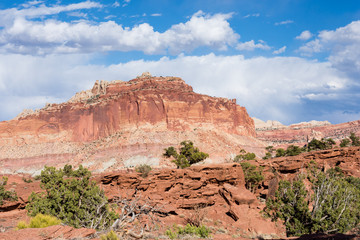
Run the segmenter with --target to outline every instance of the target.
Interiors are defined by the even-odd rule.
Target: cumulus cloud
[[[299,49],[302,54],[311,56],[313,54],[322,52],[329,53],[328,59],[333,65],[333,66],[347,74],[357,81],[360,77],[360,47],[359,49],[360,41],[360,21],[353,21],[353,22],[343,27],[330,31],[329,30],[321,31],[315,39],[309,42],[304,45]]]
[[[241,50],[252,51],[256,49],[268,50],[272,48],[271,47],[267,45],[264,41],[260,40],[258,41],[260,42],[255,44],[254,40],[250,40],[250,41],[242,43],[238,43],[236,47],[236,49]]]
[[[278,54],[284,53],[286,50],[286,46],[281,47],[280,49],[273,51],[273,54],[277,55]]]
[[[113,80],[130,80],[145,71],[149,71],[156,76],[180,76],[189,84],[193,86],[196,92],[220,97],[235,98],[239,104],[246,107],[250,115],[264,120],[273,119],[286,123],[316,119],[317,120],[341,121],[341,115],[339,111],[350,110],[347,106],[354,108],[354,104],[360,108],[360,97],[357,92],[345,94],[352,86],[350,81],[335,69],[328,62],[322,63],[294,57],[276,57],[272,58],[258,57],[248,59],[241,55],[229,56],[219,56],[212,54],[201,56],[190,56],[180,55],[172,60],[167,57],[151,61],[140,60],[106,66],[102,65],[90,64],[94,56],[81,54],[57,55],[48,55],[43,57],[14,54],[0,55],[0,93],[2,97],[1,105],[0,120],[9,119],[17,115],[21,108],[42,107],[46,102],[67,100],[77,91],[91,88],[96,79]],[[18,68],[17,62],[22,62],[22,69]],[[331,117],[334,111],[339,115]],[[328,106],[325,110],[323,106]],[[351,115],[343,113],[347,116]]]
[[[304,40],[304,41],[308,40],[313,36],[311,32],[307,30],[303,31],[300,35],[295,38],[299,40]]]
[[[88,21],[68,22],[64,22],[52,19],[41,21],[30,20],[31,18],[42,15],[50,15],[65,11],[72,11],[87,8],[102,7],[98,3],[87,1],[79,3],[63,6],[59,6],[47,7],[43,5],[37,8],[32,8],[19,10],[15,9],[9,9],[0,11],[0,19],[6,19],[3,23],[4,28],[0,30],[0,45],[3,52],[26,54],[37,54],[41,55],[57,53],[85,53],[107,51],[141,51],[147,54],[157,54],[169,52],[172,54],[191,51],[199,47],[204,46],[220,50],[226,50],[228,46],[232,46],[237,42],[239,35],[234,32],[227,20],[231,17],[231,14],[206,14],[201,11],[197,12],[186,22],[173,25],[163,33],[155,31],[153,27],[147,23],[142,23],[131,28],[120,25],[113,21],[94,23]]]

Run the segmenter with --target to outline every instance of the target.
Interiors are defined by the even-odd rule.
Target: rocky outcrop
[[[284,179],[290,180],[301,174],[307,174],[307,169],[310,163],[315,163],[319,169],[326,171],[331,168],[340,167],[344,173],[349,176],[360,177],[360,147],[347,147],[345,148],[336,148],[327,150],[306,152],[296,156],[291,156],[274,158],[272,159],[251,161],[252,163],[262,167],[265,178],[264,182],[257,192],[261,196],[265,198],[269,195],[274,196],[279,180]]]
[[[29,112],[11,121],[0,122],[0,173],[25,172],[34,173],[45,165],[62,166],[68,162],[74,165],[83,164],[92,169],[103,171],[109,168],[130,167],[142,163],[147,163],[151,165],[162,165],[162,153],[163,149],[172,145],[176,145],[185,140],[191,140],[204,151],[210,154],[210,162],[223,160],[237,154],[241,147],[254,152],[261,151],[262,143],[255,139],[254,121],[248,116],[245,108],[237,105],[235,100],[212,97],[194,93],[192,87],[186,84],[182,79],[174,77],[153,77],[147,73],[128,82],[118,81],[109,82],[103,81],[97,81],[92,89],[75,95],[70,101],[60,104],[49,104],[44,108],[33,113]]]
[[[186,218],[191,215],[195,207],[201,207],[206,213],[206,225],[214,228],[216,233],[218,228],[228,233],[227,235],[234,234],[238,234],[243,237],[263,237],[263,238],[284,236],[284,228],[263,217],[260,212],[264,205],[260,203],[252,193],[245,188],[245,183],[242,169],[239,163],[230,164],[199,166],[195,166],[185,169],[167,169],[152,171],[147,178],[142,178],[139,173],[125,171],[102,175],[97,181],[101,183],[104,190],[111,201],[118,196],[125,198],[131,199],[137,196],[147,199],[154,204],[162,206],[162,221],[165,226],[171,226],[175,223],[180,224],[186,224]]]
[[[174,224],[186,225],[188,219],[199,210],[203,216],[203,224],[211,228],[215,239],[225,239],[229,236],[236,236],[237,239],[248,238],[270,239],[284,237],[285,229],[281,224],[272,222],[262,216],[261,211],[265,205],[258,200],[252,193],[245,188],[245,182],[243,172],[240,164],[234,163],[226,164],[212,164],[205,166],[194,166],[184,169],[164,169],[152,170],[146,178],[141,177],[141,174],[131,170],[125,170],[95,175],[93,178],[104,191],[110,202],[114,203],[120,197],[134,204],[143,202],[149,206],[158,206],[156,211],[159,217],[156,223],[160,229],[156,230],[155,236],[161,235]],[[4,208],[0,212],[0,219],[4,219],[0,224],[0,229],[4,229],[5,233],[0,234],[0,239],[20,239],[25,233],[37,240],[40,230],[14,231],[17,223],[21,220],[29,221],[24,210]],[[41,191],[38,180],[29,183],[23,180],[29,177],[10,175],[6,188],[16,191],[19,197],[18,203],[25,204],[18,208],[24,208],[28,201],[21,200],[28,197],[28,188],[35,192]],[[64,239],[70,239],[69,234],[76,231],[68,227],[56,230],[64,234]],[[54,231],[57,227],[41,229],[47,233],[48,240],[57,237]],[[87,231],[75,230],[81,232],[93,233],[91,229]]]
[[[271,128],[262,128],[256,127],[256,134],[258,139],[264,141],[269,145],[280,146],[285,146],[291,144],[302,145],[306,144],[314,138],[316,139],[327,138],[331,138],[338,142],[343,139],[349,136],[352,131],[357,135],[360,135],[360,120],[356,121],[338,124],[331,125],[326,121],[322,122],[293,124],[287,127]]]

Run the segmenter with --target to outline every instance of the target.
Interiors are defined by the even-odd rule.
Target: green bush
[[[119,240],[118,236],[117,235],[114,231],[111,231],[106,234],[100,236],[100,239],[103,240]]]
[[[308,151],[317,150],[323,150],[330,149],[336,144],[334,140],[332,138],[324,139],[324,138],[320,140],[314,139],[312,139],[309,143],[307,147],[308,149]]]
[[[257,166],[253,165],[248,162],[243,162],[239,163],[241,164],[244,174],[245,182],[245,187],[251,191],[254,192],[257,187],[261,184],[264,179],[264,177],[262,173],[262,168],[259,167],[259,170],[257,170],[258,168]]]
[[[181,169],[188,167],[193,164],[197,163],[204,160],[205,159],[210,156],[206,153],[202,152],[200,152],[198,148],[193,145],[193,142],[189,141],[182,141],[179,153],[178,154],[176,150],[174,147],[170,147],[166,149],[164,149],[165,151],[164,156],[168,158],[173,156],[174,160],[171,161],[174,162],[178,168],[183,168]]]
[[[356,136],[355,133],[351,132],[349,137],[351,141],[351,145],[354,146],[360,146],[360,142],[359,137]]]
[[[293,145],[289,145],[285,151],[283,148],[276,149],[276,157],[290,156],[294,156],[298,155],[303,152],[306,151],[306,148],[301,148],[297,146]]]
[[[8,178],[6,177],[2,177],[0,180],[0,206],[3,205],[4,201],[3,203],[4,200],[11,201],[17,201],[18,199],[17,195],[16,193],[11,191],[7,191],[4,186],[8,183],[7,182]]]
[[[31,178],[27,178],[23,177],[22,180],[26,183],[32,183],[33,182]]]
[[[239,154],[234,158],[234,162],[240,162],[244,160],[254,160],[256,157],[255,153],[251,153],[247,152],[243,149],[241,149]]]
[[[276,149],[276,155],[274,156],[278,157],[281,157],[286,156],[286,151],[282,148],[278,148],[280,149]]]
[[[351,132],[349,138],[342,139],[340,143],[340,147],[356,146],[360,146],[360,141],[359,137],[356,136],[355,133]]]
[[[135,171],[142,174],[140,175],[144,178],[146,178],[151,170],[152,170],[151,166],[150,166],[146,164],[142,164],[140,165],[135,167]]]
[[[55,225],[57,225],[61,224],[61,220],[60,220],[53,216],[40,214],[37,214],[33,219],[32,217],[29,224],[25,224],[27,223],[23,221],[20,221],[17,225],[17,229],[32,228],[43,228]]]
[[[183,227],[175,225],[170,229],[169,229],[164,233],[171,239],[176,239],[181,238],[187,235],[200,237],[201,238],[207,238],[210,236],[211,230],[207,227],[203,225],[198,227],[188,224],[184,227]]]
[[[307,191],[301,178],[292,182],[283,180],[279,182],[279,186],[274,199],[268,198],[264,212],[274,220],[280,219],[284,221],[288,236],[298,236],[303,234],[322,233],[344,233],[358,225],[360,222],[360,179],[352,177],[344,177],[339,168],[331,169],[325,173],[318,170],[311,166],[307,178],[312,185],[312,192]]]
[[[305,150],[299,147],[294,145],[289,145],[291,146],[288,146],[285,152],[285,155],[288,156],[294,156],[298,155],[304,151]]]
[[[99,230],[103,230],[108,228],[116,218],[115,212],[111,210],[103,191],[97,186],[95,182],[90,181],[91,172],[81,166],[76,170],[72,170],[72,165],[67,165],[62,169],[57,170],[53,167],[45,167],[41,174],[41,187],[46,192],[38,193],[32,193],[29,198],[29,203],[26,207],[30,216],[34,216],[39,213],[57,216],[64,223],[77,228],[83,227],[92,228]]]
[[[350,146],[350,139],[344,138],[346,139],[342,139],[340,143],[340,147],[346,147]]]

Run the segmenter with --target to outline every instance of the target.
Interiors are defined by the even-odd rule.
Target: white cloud
[[[14,24],[14,20],[20,18],[25,19],[30,19],[35,18],[40,16],[44,16],[58,14],[62,12],[66,12],[84,9],[97,8],[103,7],[100,3],[89,1],[66,5],[55,5],[51,7],[48,7],[42,4],[42,5],[35,7],[35,6],[28,8],[17,10],[19,9],[13,8],[2,10],[0,10],[0,25],[7,28]]]
[[[243,17],[244,18],[254,17],[258,17],[261,15],[259,13],[255,13],[253,14],[249,14]]]
[[[264,41],[260,40],[258,41],[260,42],[255,44],[254,40],[250,40],[250,41],[242,43],[237,44],[236,49],[241,50],[252,51],[256,49],[268,50],[272,48],[271,47],[267,45]]]
[[[88,14],[86,13],[79,12],[75,11],[77,12],[70,12],[66,15],[70,16],[83,18],[87,18]]]
[[[273,54],[280,54],[285,52],[286,50],[286,46],[281,47],[280,49],[273,51]]]
[[[17,17],[13,19],[12,23],[0,31],[0,44],[3,52],[8,52],[26,54],[78,53],[84,53],[115,50],[120,51],[131,51],[133,50],[142,51],[147,54],[155,54],[164,53],[168,51],[173,54],[177,54],[184,51],[190,51],[201,46],[206,46],[221,50],[225,50],[229,46],[234,45],[239,37],[233,30],[227,20],[231,17],[231,14],[218,14],[210,15],[199,11],[192,16],[187,22],[174,25],[162,33],[155,31],[152,26],[147,23],[140,24],[131,28],[125,27],[112,21],[103,22],[95,24],[86,21],[74,22],[62,22],[51,19],[42,22],[29,20],[24,17]],[[98,6],[92,2],[84,2],[82,3],[50,8],[43,6],[36,9],[27,9],[33,12],[22,13],[21,15],[32,16],[43,14],[49,14],[69,10]],[[0,12],[0,18],[4,15]]]
[[[119,7],[121,6],[119,2],[117,1],[115,1],[112,5],[112,7],[116,7],[114,8]]]
[[[303,31],[300,35],[295,38],[299,40],[304,40],[304,41],[308,40],[313,36],[311,32],[307,30]]]
[[[359,81],[360,77],[360,21],[353,21],[353,22],[343,27],[341,27],[335,30],[329,31],[328,30],[322,31],[318,34],[317,38],[309,42],[304,45],[299,49],[302,54],[311,56],[313,54],[322,52],[329,53],[328,59],[333,65],[333,66],[347,74],[353,78],[354,80]]]
[[[295,23],[294,22],[293,20],[284,20],[286,21],[276,22],[275,25],[283,25]]]
[[[29,8],[29,7],[37,5],[43,3],[43,1],[33,0],[35,1],[30,1],[21,5],[22,6],[25,8]]]
[[[89,64],[91,55],[76,54],[66,55],[50,55],[43,57],[35,57],[24,55],[6,54],[8,55],[0,55],[0,93],[2,97],[0,119],[4,120],[16,116],[20,108],[25,108],[42,106],[51,100],[58,101],[64,101],[68,99],[77,91],[91,88],[96,79],[113,80],[130,80],[145,71],[149,71],[156,76],[180,76],[189,84],[193,86],[196,92],[221,97],[236,98],[239,105],[246,107],[250,115],[266,120],[273,119],[286,123],[316,119],[335,121],[331,118],[321,119],[322,115],[331,116],[330,112],[321,113],[322,108],[314,104],[320,101],[332,111],[344,110],[349,104],[360,102],[360,96],[348,95],[344,98],[344,91],[351,87],[351,81],[344,77],[328,63],[321,63],[293,57],[277,57],[271,58],[259,57],[247,59],[241,55],[231,56],[217,56],[213,54],[201,56],[187,56],[181,55],[173,59],[165,57],[158,60],[150,61],[139,60],[125,63],[115,64],[109,66]],[[345,98],[352,99],[351,103],[346,103]],[[340,115],[332,116],[339,121]],[[336,103],[342,101],[341,107]],[[21,62],[21,68],[17,63]]]
[[[155,13],[150,15],[153,17],[159,17],[163,15],[160,13]]]

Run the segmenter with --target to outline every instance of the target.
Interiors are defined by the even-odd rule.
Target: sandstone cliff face
[[[327,122],[316,122],[319,124],[296,124],[279,128],[257,128],[256,131],[257,138],[265,142],[269,145],[280,146],[285,146],[291,144],[302,145],[306,144],[314,138],[318,139],[325,138],[332,138],[336,141],[339,141],[344,138],[349,137],[350,133],[353,132],[357,135],[360,135],[360,120],[350,122],[332,125]]]
[[[240,146],[248,142],[248,148],[255,148],[260,145],[254,139],[255,135],[254,121],[248,116],[245,108],[236,104],[235,100],[211,97],[193,92],[192,87],[186,84],[182,79],[173,77],[153,77],[145,75],[127,82],[119,81],[109,82],[103,81],[95,83],[93,89],[79,93],[65,103],[59,104],[49,104],[39,111],[26,113],[13,120],[0,123],[0,166],[9,172],[22,167],[37,166],[50,165],[72,161],[79,162],[92,158],[83,164],[92,164],[108,162],[115,164],[138,155],[149,157],[155,161],[155,165],[159,165],[160,150],[184,140],[189,139],[196,143],[210,148],[214,144],[220,144],[221,151],[231,151],[226,154],[236,154]],[[219,150],[211,149],[214,153],[215,158],[220,156]],[[210,143],[211,138],[219,139]],[[118,154],[121,150],[121,160]]]

